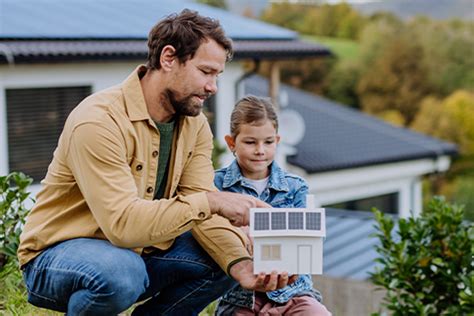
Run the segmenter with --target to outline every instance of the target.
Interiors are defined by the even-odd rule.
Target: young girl
[[[280,168],[274,160],[275,153],[280,137],[277,133],[278,121],[273,105],[266,99],[253,96],[247,96],[237,102],[231,116],[231,135],[225,135],[225,141],[236,158],[228,167],[216,171],[215,182],[217,188],[223,191],[237,192],[255,196],[277,208],[296,207],[305,207],[306,195],[309,189],[303,178],[287,173]],[[321,302],[321,295],[312,286],[312,280],[310,275],[301,275],[295,282],[282,289],[266,293],[254,293],[238,286],[223,296],[220,300],[215,315],[306,315],[310,316],[325,315],[331,315]]]

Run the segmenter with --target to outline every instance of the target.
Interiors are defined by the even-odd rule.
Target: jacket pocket
[[[293,200],[285,196],[281,196],[281,197],[278,196],[274,198],[270,203],[274,208],[289,208],[293,206]]]

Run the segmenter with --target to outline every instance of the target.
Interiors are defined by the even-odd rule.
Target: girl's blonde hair
[[[237,102],[231,115],[230,124],[230,128],[231,136],[235,138],[239,134],[241,125],[244,124],[258,125],[263,124],[268,120],[273,124],[274,128],[278,131],[278,118],[274,107],[269,98],[265,98],[249,95],[244,97]]]

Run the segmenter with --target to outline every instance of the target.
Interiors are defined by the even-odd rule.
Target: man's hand
[[[293,283],[298,277],[298,275],[294,275],[289,278],[288,273],[285,272],[279,275],[275,270],[269,276],[262,272],[257,275],[254,275],[253,270],[253,264],[251,260],[243,260],[233,265],[230,270],[231,275],[243,288],[251,290],[263,292],[267,292],[282,288],[289,284]]]
[[[229,192],[207,192],[207,196],[211,212],[211,213],[220,215],[228,219],[235,226],[244,226],[249,224],[249,208],[270,208],[270,205],[252,196]]]

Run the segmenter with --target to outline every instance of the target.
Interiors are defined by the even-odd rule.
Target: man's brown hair
[[[225,34],[218,20],[202,16],[195,11],[184,9],[180,14],[175,13],[168,16],[153,27],[149,34],[148,41],[148,48],[147,69],[161,69],[160,56],[163,49],[166,45],[172,45],[175,49],[175,55],[182,64],[188,60],[193,58],[197,50],[203,42],[212,39],[225,49],[228,61],[232,58],[233,52],[232,42]]]

